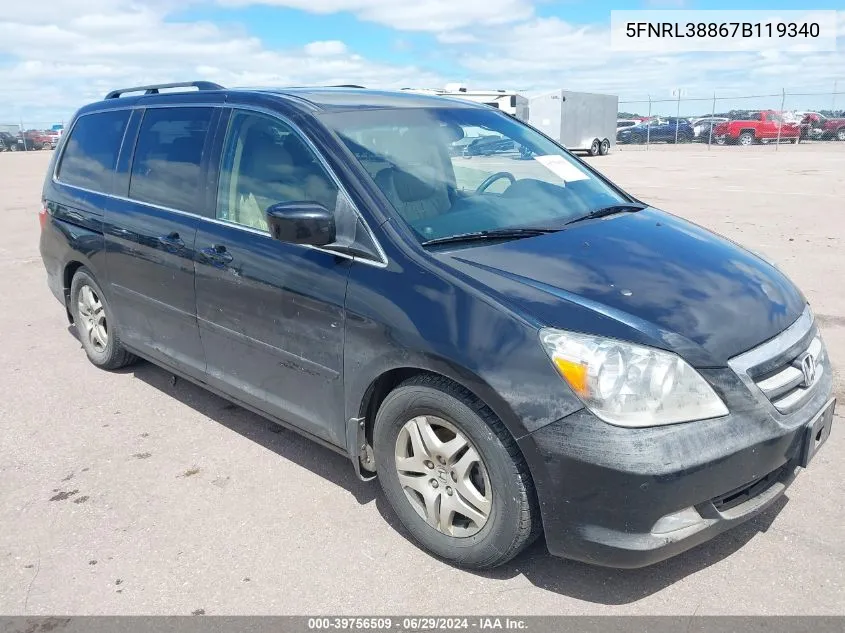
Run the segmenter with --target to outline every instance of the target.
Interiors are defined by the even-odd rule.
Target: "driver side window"
[[[267,115],[236,110],[232,113],[222,156],[216,218],[265,231],[267,227],[265,213],[268,207],[281,202],[301,201],[318,202],[332,211],[336,208],[338,189],[310,148],[296,132],[285,123]]]

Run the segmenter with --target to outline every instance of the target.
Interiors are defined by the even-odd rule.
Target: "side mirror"
[[[314,202],[296,201],[280,203],[270,206],[266,212],[268,228],[272,237],[280,241],[284,242],[317,246],[325,246],[336,241],[336,230],[334,214],[321,204]]]

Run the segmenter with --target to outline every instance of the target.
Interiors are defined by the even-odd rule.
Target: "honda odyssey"
[[[349,87],[230,91],[208,81],[117,90],[78,111],[60,143],[44,183],[40,246],[50,290],[64,307],[92,364],[113,370],[143,358],[349,457],[357,477],[378,478],[385,496],[410,534],[429,552],[456,565],[487,569],[508,561],[542,533],[551,554],[603,565],[630,567],[649,565],[692,547],[772,506],[829,436],[833,413],[831,364],[808,301],[777,267],[726,239],[636,199],[538,131],[488,106],[443,97]],[[512,150],[470,159],[451,146],[480,133],[512,141]]]

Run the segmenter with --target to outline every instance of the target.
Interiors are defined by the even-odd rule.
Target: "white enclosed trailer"
[[[529,101],[529,124],[573,151],[584,151],[594,155],[606,155],[615,144],[618,109],[618,96],[560,90],[532,97]]]

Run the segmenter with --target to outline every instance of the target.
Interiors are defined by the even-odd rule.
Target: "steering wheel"
[[[495,182],[503,178],[509,180],[511,185],[517,180],[510,172],[500,171],[492,174],[483,181],[476,189],[476,193],[483,193]]]

